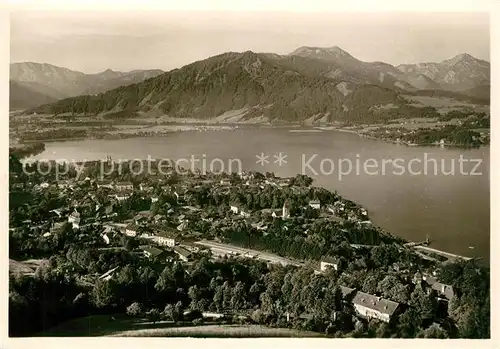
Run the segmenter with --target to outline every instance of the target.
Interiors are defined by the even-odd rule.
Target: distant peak
[[[343,54],[347,54],[348,56],[348,53],[344,50],[338,46],[333,46],[325,49],[328,50],[326,51],[333,52]]]
[[[450,59],[443,61],[452,64],[456,64],[462,62],[475,62],[480,61],[480,60],[467,53],[461,53]]]
[[[326,47],[321,47],[301,46],[291,53],[289,54],[291,55],[308,56],[312,56],[320,58],[335,57],[346,57],[353,58],[349,53],[338,46]]]

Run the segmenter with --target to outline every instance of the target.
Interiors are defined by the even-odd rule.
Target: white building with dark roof
[[[163,232],[158,232],[154,234],[153,238],[153,242],[154,241],[160,245],[171,247],[175,247],[175,240],[174,236],[170,233],[162,231]]]
[[[309,206],[315,209],[320,209],[321,207],[320,201],[318,200],[312,200],[309,202]]]
[[[323,272],[327,271],[330,268],[332,268],[337,271],[339,267],[339,260],[336,258],[328,257],[326,257],[322,259],[320,263],[320,270]]]
[[[368,319],[375,318],[388,323],[390,322],[399,306],[399,303],[366,293],[358,291],[353,298],[352,302],[356,311],[360,316]]]

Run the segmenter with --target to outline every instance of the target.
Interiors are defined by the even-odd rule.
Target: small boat
[[[475,249],[475,247],[474,246],[470,246],[467,248],[471,249]]]

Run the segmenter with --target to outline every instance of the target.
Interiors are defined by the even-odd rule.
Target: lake
[[[422,241],[428,236],[432,241],[431,247],[466,256],[483,258],[489,264],[490,256],[489,147],[477,149],[451,149],[436,147],[409,147],[361,137],[355,134],[327,130],[316,132],[305,129],[277,128],[252,126],[229,130],[198,132],[177,132],[163,137],[55,142],[46,142],[46,150],[32,159],[63,159],[73,161],[103,159],[110,155],[113,160],[124,159],[168,158],[174,161],[181,159],[180,166],[189,167],[189,161],[198,159],[195,167],[204,166],[207,170],[220,168],[238,170],[241,163],[241,169],[273,172],[278,176],[292,176],[301,172],[312,177],[315,185],[335,190],[341,195],[362,205],[367,209],[373,222],[394,234],[412,241]],[[262,156],[259,164],[257,155]]]

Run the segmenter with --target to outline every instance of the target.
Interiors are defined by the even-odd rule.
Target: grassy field
[[[473,104],[468,102],[455,100],[455,99],[444,97],[415,96],[405,96],[411,103],[412,106],[421,107],[429,106],[433,107],[437,109],[439,113],[443,114],[449,111],[454,110],[460,110],[466,108],[470,108],[477,112],[484,112],[489,114],[489,106],[485,105]]]
[[[72,320],[42,333],[37,336],[48,337],[70,337],[75,336],[82,337],[86,336],[151,337],[207,337],[218,338],[231,337],[240,338],[263,337],[322,337],[320,333],[311,332],[280,328],[272,328],[256,325],[231,325],[209,324],[198,326],[187,324],[176,325],[170,321],[161,321],[154,323],[144,320],[131,318],[124,315],[115,315],[115,320],[111,320],[108,315],[96,315]]]

